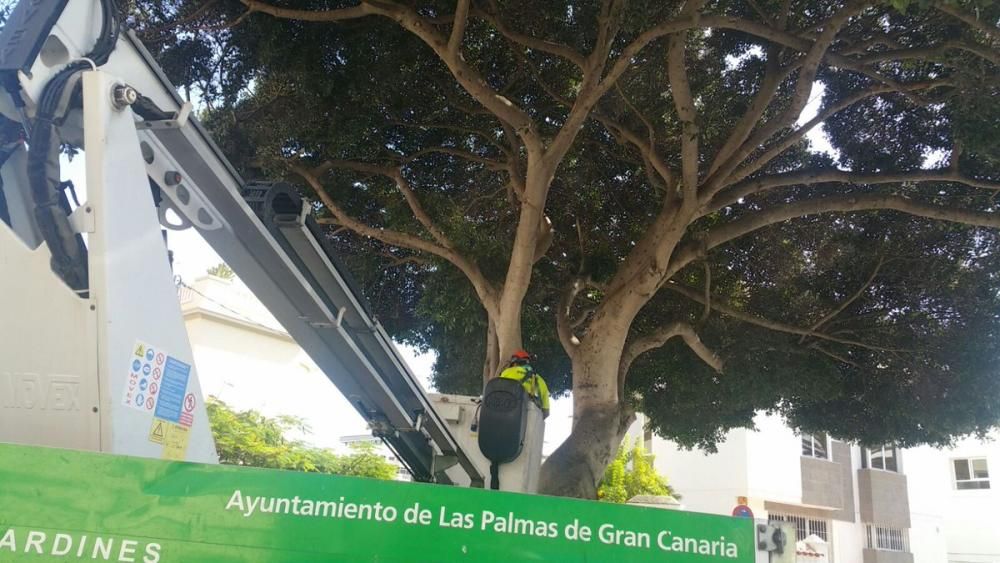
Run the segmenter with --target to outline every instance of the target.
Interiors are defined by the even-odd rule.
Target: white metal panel
[[[216,462],[217,458],[201,391],[171,272],[136,133],[131,110],[117,111],[111,107],[111,89],[118,80],[102,72],[89,71],[83,77],[85,117],[85,150],[88,196],[85,207],[91,209],[95,219],[95,232],[89,236],[90,286],[98,306],[99,362],[103,379],[109,390],[103,396],[105,408],[111,415],[111,452],[149,457],[161,457],[164,446],[149,439],[154,415],[123,405],[122,396],[128,383],[129,367],[137,340],[145,341],[191,366],[186,393],[192,393],[196,402],[186,459],[193,461]]]
[[[96,357],[96,313],[90,309],[92,302],[81,298],[52,273],[49,263],[50,255],[46,244],[31,250],[0,220],[0,441],[88,450],[101,450],[99,386]]]

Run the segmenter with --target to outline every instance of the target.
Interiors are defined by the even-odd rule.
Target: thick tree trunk
[[[617,374],[624,342],[623,331],[612,331],[601,338],[587,338],[573,357],[573,381],[574,423],[570,436],[548,459],[541,469],[540,492],[550,495],[595,499],[599,482],[608,464],[615,454],[634,416],[630,409],[624,408],[618,395]]]
[[[488,319],[488,328],[486,346],[486,352],[483,369],[482,382],[484,386],[491,379],[497,375],[499,364],[499,352],[496,325],[492,317]]]
[[[546,461],[542,467],[539,487],[541,494],[589,499],[597,499],[597,486],[603,476],[605,469],[615,454],[635,416],[631,410],[614,402],[591,405],[581,409],[574,409],[575,422],[571,435]]]

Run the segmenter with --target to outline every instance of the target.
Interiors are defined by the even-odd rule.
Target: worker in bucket
[[[508,367],[501,372],[500,377],[521,382],[526,392],[541,409],[543,413],[543,418],[547,418],[550,411],[550,399],[547,385],[542,377],[534,371],[530,363],[532,357],[528,352],[518,349],[512,355]]]

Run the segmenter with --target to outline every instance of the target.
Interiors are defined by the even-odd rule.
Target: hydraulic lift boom
[[[137,339],[167,349],[183,363],[193,364],[172,284],[162,230],[194,228],[233,269],[419,480],[482,486],[483,476],[474,461],[458,444],[326,242],[307,205],[289,186],[245,182],[217,147],[139,40],[121,27],[116,0],[20,0],[0,34],[0,111],[8,118],[7,131],[23,127],[27,143],[8,139],[0,154],[4,158],[0,196],[0,304],[0,423],[0,441],[76,447],[153,457],[160,456],[160,446],[149,441],[149,414],[123,402],[121,392],[129,387],[128,363]],[[58,152],[63,143],[84,149],[87,173],[87,201],[73,207],[60,187]],[[201,404],[196,408],[187,459],[209,461],[213,453]],[[201,400],[195,365],[188,389]],[[53,388],[65,396],[55,403]]]

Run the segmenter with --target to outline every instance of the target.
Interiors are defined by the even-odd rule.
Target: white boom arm
[[[0,427],[0,440],[214,462],[214,448],[163,242],[162,229],[195,228],[240,277],[408,467],[416,479],[482,486],[483,472],[456,441],[327,245],[303,202],[288,188],[257,184],[248,187],[201,126],[143,46],[130,32],[114,34],[104,60],[82,60],[99,49],[109,29],[101,11],[110,0],[21,0],[0,35],[0,78],[8,91],[0,94],[0,113],[22,124],[31,137],[28,142],[6,145],[0,192]],[[87,173],[87,200],[64,221],[68,205],[59,194],[56,151],[59,141],[83,148]],[[168,208],[183,220],[181,225],[167,224]],[[51,138],[46,136],[47,118],[53,122]],[[82,91],[82,108],[73,94]],[[55,104],[54,119],[45,112]],[[61,93],[54,85],[67,80]]]

